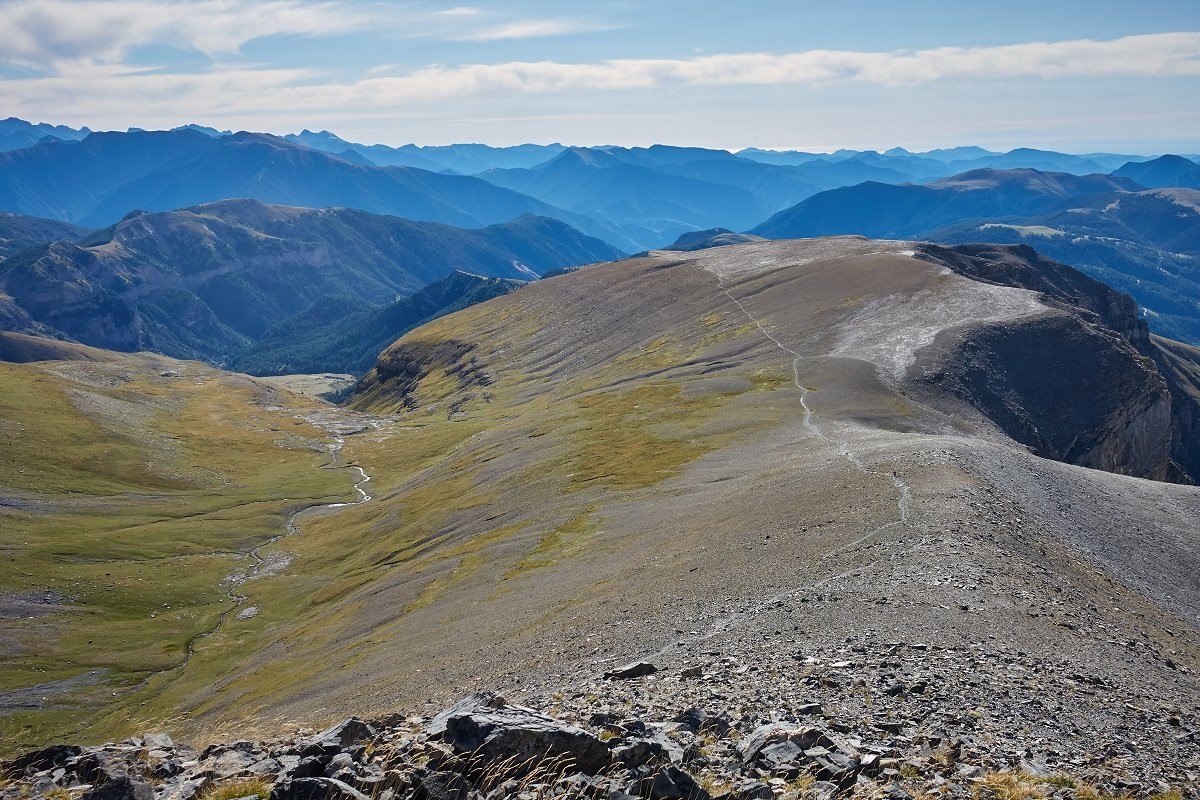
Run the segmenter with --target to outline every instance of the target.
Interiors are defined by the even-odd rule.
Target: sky
[[[646,145],[656,143],[737,149],[748,147],[818,151],[904,147],[914,150],[972,144],[1003,150],[1024,145],[1073,152],[1200,153],[1200,0],[953,0],[792,2],[690,0],[381,2],[358,0],[0,0],[0,115],[102,130],[172,127],[188,123],[278,133],[323,129],[366,144],[539,143]]]

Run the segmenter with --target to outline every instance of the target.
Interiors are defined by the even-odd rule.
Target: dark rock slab
[[[711,796],[690,773],[673,766],[668,766],[658,771],[649,782],[648,797],[652,800],[710,800]]]
[[[818,728],[801,726],[787,722],[776,722],[763,725],[747,734],[738,744],[737,749],[743,763],[749,763],[757,759],[764,747],[773,742],[786,740],[796,743],[803,751],[819,745],[832,749],[836,747],[836,743]]]
[[[59,744],[28,753],[3,764],[3,773],[8,774],[20,774],[37,772],[62,766],[71,759],[80,756],[83,752],[82,748],[74,745]]]
[[[431,735],[440,735],[459,754],[471,753],[486,762],[512,759],[514,764],[529,761],[531,766],[541,759],[568,759],[582,772],[594,775],[612,763],[608,746],[585,730],[524,707],[506,704],[503,699],[487,693],[466,698],[436,717],[428,728]]]
[[[472,786],[467,779],[459,773],[447,771],[433,771],[417,776],[416,797],[420,800],[467,800]]]
[[[301,755],[306,756],[325,755],[332,756],[350,747],[371,741],[377,732],[374,726],[357,718],[349,718],[323,731],[305,742],[301,750]]]
[[[155,790],[149,783],[123,776],[95,787],[82,794],[81,800],[155,800]]]
[[[287,779],[276,784],[270,796],[270,800],[369,800],[367,796],[345,783],[336,779],[320,777]]]
[[[631,663],[615,668],[604,673],[603,678],[610,680],[624,680],[637,678],[653,674],[658,672],[658,668],[654,665],[648,662],[631,662]]]

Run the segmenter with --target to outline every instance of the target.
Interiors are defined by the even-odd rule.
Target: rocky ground
[[[354,800],[582,797],[633,800],[872,797],[893,800],[928,797],[1004,800],[1011,798],[1200,798],[1200,733],[1194,696],[1182,706],[1129,697],[1098,676],[1079,674],[1004,648],[940,648],[917,642],[851,642],[830,652],[783,650],[692,653],[687,659],[667,658],[668,668],[637,661],[517,706],[494,694],[475,694],[430,718],[397,714],[369,722],[350,719],[325,731],[270,740],[216,743],[200,750],[176,744],[165,734],[151,734],[97,747],[55,746],[7,762],[1,799],[48,798],[90,800],[188,800],[260,797],[275,800]]]

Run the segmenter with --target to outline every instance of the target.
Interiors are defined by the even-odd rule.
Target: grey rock
[[[827,781],[822,781],[818,780],[810,787],[806,796],[806,800],[830,800],[839,794],[839,787],[836,785]]]
[[[650,781],[648,795],[651,800],[710,800],[711,796],[699,783],[694,777],[685,771],[673,766],[669,766],[658,771]]]
[[[229,749],[223,751],[203,762],[204,771],[216,779],[221,780],[241,775],[249,771],[250,767],[261,760],[243,749]]]
[[[683,747],[658,731],[654,736],[632,740],[625,744],[613,749],[612,755],[615,760],[619,761],[627,768],[633,768],[648,764],[682,763],[683,759]]]
[[[76,758],[69,760],[65,765],[68,771],[72,772],[84,783],[88,784],[99,785],[114,781],[125,776],[126,764],[115,759],[109,754],[97,750],[92,752],[85,752]]]
[[[352,769],[354,765],[352,757],[347,753],[342,752],[333,756],[328,763],[325,769],[326,776],[333,777],[338,771]]]
[[[270,796],[270,800],[368,800],[367,796],[343,782],[335,779],[320,777],[307,777],[281,781],[275,785]]]
[[[416,797],[428,800],[467,800],[471,787],[470,783],[460,773],[446,771],[444,772],[431,772],[418,776],[417,790]]]
[[[148,733],[143,736],[143,746],[148,749],[169,750],[174,749],[174,742],[168,735],[160,733]]]
[[[192,800],[205,790],[211,782],[208,777],[203,777],[192,779],[177,777],[171,781],[159,786],[156,795],[157,800]]]
[[[80,800],[154,800],[155,794],[153,787],[146,782],[124,776],[94,787],[83,794]]]
[[[713,800],[772,800],[775,796],[771,786],[760,781],[749,779],[741,779],[733,784],[730,790],[720,795],[715,796]]]
[[[857,760],[844,753],[829,750],[823,747],[817,747],[805,751],[805,757],[811,762],[814,773],[819,779],[834,783],[843,789],[847,789],[854,785],[857,771],[859,766]]]
[[[80,756],[83,752],[81,747],[71,745],[59,744],[28,753],[4,764],[2,769],[5,774],[19,774],[32,773],[64,765],[71,759]]]
[[[804,759],[804,752],[798,744],[788,739],[782,739],[766,744],[758,754],[757,760],[761,765],[775,774],[793,778],[800,773],[800,764]]]
[[[282,770],[280,762],[273,758],[265,758],[251,764],[246,770],[247,773],[259,776],[269,776],[278,775]]]
[[[694,707],[686,710],[675,717],[674,721],[679,723],[681,727],[693,733],[710,732],[723,737],[729,730],[731,726],[727,717],[722,714],[716,715],[710,713],[704,709]]]
[[[371,725],[356,718],[349,718],[325,730],[305,742],[301,749],[301,755],[308,756],[322,754],[331,756],[352,746],[368,742],[376,736],[377,730]]]
[[[609,765],[612,759],[609,748],[595,736],[580,728],[520,706],[496,704],[494,696],[476,695],[465,699],[437,718],[430,725],[431,729],[443,729],[442,737],[458,754],[472,753],[486,761],[514,758],[517,763],[531,760],[531,764],[542,758],[568,758],[580,771],[594,775]]]
[[[301,760],[300,756],[278,753],[273,755],[273,759],[279,764],[279,773],[284,774],[291,774],[299,764]]]
[[[837,746],[822,730],[812,727],[803,727],[789,722],[776,722],[760,726],[739,741],[737,749],[743,763],[749,763],[755,760],[766,745],[774,741],[787,740],[794,742],[804,751],[816,746],[832,748]]]

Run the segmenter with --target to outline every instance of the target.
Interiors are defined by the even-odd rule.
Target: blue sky
[[[102,129],[159,128],[194,122],[225,128],[282,132],[320,128],[366,143],[545,142],[642,145],[658,142],[706,146],[816,149],[908,147],[912,150],[971,143],[1000,149],[1033,145],[1071,151],[1200,152],[1200,4],[1197,0],[944,2],[937,0],[902,2],[684,2],[680,0],[619,0],[615,2],[366,2],[362,0],[0,0],[0,112],[29,119]]]

